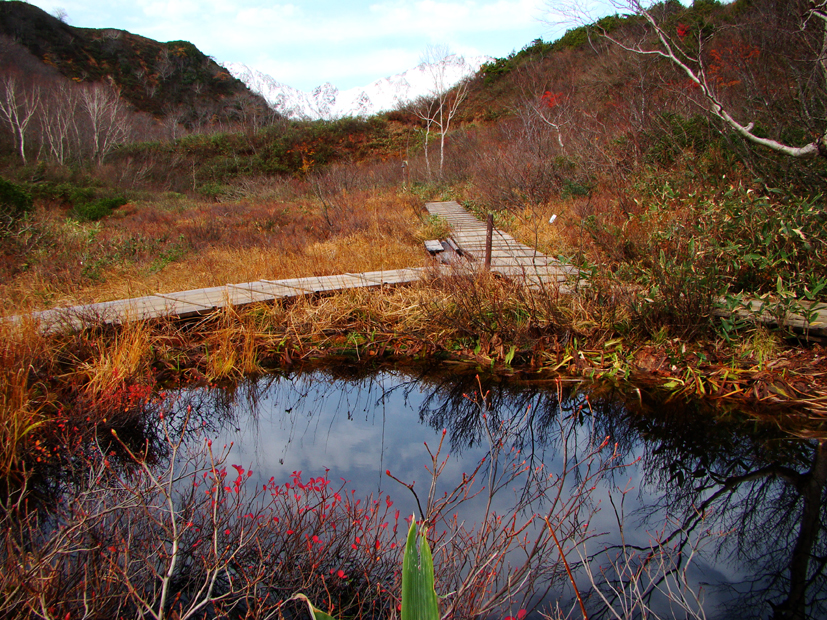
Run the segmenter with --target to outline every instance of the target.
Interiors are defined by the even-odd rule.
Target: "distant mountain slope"
[[[160,118],[173,110],[202,110],[233,98],[253,96],[244,84],[190,43],[185,41],[159,42],[116,29],[94,29],[73,27],[36,7],[22,2],[1,2],[0,8],[0,66],[6,71],[20,69],[23,49],[62,75],[77,82],[112,81],[120,90],[121,96],[139,110]]]
[[[390,110],[428,93],[433,86],[433,70],[436,66],[423,63],[405,72],[378,80],[367,86],[353,88],[341,91],[329,82],[318,87],[311,92],[302,91],[277,81],[271,76],[239,63],[223,63],[228,71],[265,99],[272,108],[289,118],[320,119],[332,119],[350,116],[355,117],[366,117],[378,112]],[[475,57],[468,60],[453,54],[444,60],[441,67],[446,84],[453,85],[461,80],[474,74],[484,63],[492,61],[492,57]]]

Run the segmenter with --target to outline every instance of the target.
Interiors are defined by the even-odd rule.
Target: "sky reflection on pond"
[[[294,470],[313,477],[329,472],[331,481],[345,480],[360,495],[384,491],[405,514],[417,508],[409,492],[384,474],[386,469],[405,482],[414,481],[421,495],[429,484],[427,444],[434,449],[446,428],[446,441],[451,455],[440,482],[447,491],[490,450],[474,391],[487,393],[487,421],[491,428],[509,426],[511,440],[531,466],[542,463],[550,472],[562,466],[563,455],[585,449],[589,437],[616,443],[620,461],[631,466],[612,471],[593,497],[601,509],[589,523],[593,530],[610,534],[585,546],[589,554],[618,542],[614,505],[619,507],[620,489],[628,489],[623,506],[626,544],[644,549],[658,532],[679,545],[704,532],[703,556],[694,558],[687,577],[693,587],[702,583],[707,617],[730,617],[735,606],[755,617],[822,617],[826,596],[823,564],[810,558],[825,557],[824,504],[827,451],[819,442],[793,439],[772,426],[745,422],[737,416],[713,418],[693,405],[660,404],[643,396],[632,408],[623,394],[610,390],[565,392],[552,382],[534,385],[489,381],[478,384],[474,373],[384,371],[349,375],[339,371],[270,376],[226,390],[207,390],[192,394],[205,416],[211,407],[222,421],[215,439],[231,445],[228,462],[251,468],[260,479],[287,480]],[[514,496],[503,493],[495,509],[504,513]],[[480,504],[465,507],[461,517],[473,522]],[[578,581],[584,588],[588,582],[582,574]]]

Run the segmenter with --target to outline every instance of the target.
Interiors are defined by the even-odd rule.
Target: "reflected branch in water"
[[[626,439],[620,443],[630,450],[641,450],[645,478],[657,491],[661,500],[650,504],[639,516],[644,526],[657,526],[671,519],[680,524],[672,533],[664,532],[660,545],[676,545],[681,552],[691,549],[712,530],[727,533],[716,537],[702,557],[727,558],[751,569],[749,576],[726,585],[730,602],[726,605],[733,613],[751,609],[758,618],[770,613],[776,618],[818,618],[826,614],[827,584],[824,559],[827,554],[827,521],[824,510],[825,488],[824,442],[795,440],[773,427],[744,422],[732,416],[715,418],[702,411],[677,405],[643,416],[630,412],[611,418],[602,417],[598,423],[605,433],[607,426]]]
[[[540,517],[548,517],[565,555],[583,551],[577,541],[589,541],[589,571],[600,587],[631,587],[645,595],[643,603],[661,615],[659,604],[679,596],[690,606],[693,592],[707,596],[704,612],[711,616],[715,597],[727,596],[732,609],[759,617],[814,618],[827,614],[824,442],[795,439],[772,425],[689,403],[665,402],[612,385],[566,385],[564,381],[505,381],[453,366],[438,373],[432,368],[370,372],[360,371],[288,372],[230,386],[180,389],[146,409],[131,438],[126,423],[114,430],[133,454],[147,452],[147,464],[163,470],[170,454],[164,432],[181,435],[196,453],[207,436],[227,447],[228,463],[244,467],[256,462],[252,484],[269,471],[257,487],[270,489],[279,473],[313,471],[312,478],[350,479],[363,497],[359,510],[387,497],[376,482],[388,466],[401,481],[417,480],[428,457],[422,442],[434,448],[445,430],[437,468],[450,448],[451,457],[424,498],[421,513],[432,515],[443,564],[440,592],[464,592],[470,603],[451,594],[455,617],[478,610],[527,607],[562,596],[568,580],[557,547]],[[123,506],[124,489],[115,474],[134,486],[139,466],[111,453],[112,444],[90,443],[75,466],[76,476],[63,475],[53,523],[83,520],[60,498],[83,497],[86,523],[101,505]],[[286,534],[287,529],[323,539],[320,523],[283,512],[280,525],[261,532],[262,547],[306,554],[292,567],[263,564],[309,580],[314,554]],[[104,562],[107,532],[123,532],[131,517],[117,507],[94,533],[96,562]],[[133,521],[135,543],[165,548],[150,526],[159,514]],[[109,470],[96,490],[85,486],[84,478],[107,458]],[[43,532],[5,559],[9,561],[48,542]],[[582,562],[571,562],[579,587],[589,581]],[[354,539],[341,541],[341,552],[348,552],[358,535],[362,547],[367,537],[353,532]],[[68,574],[78,588],[81,560]],[[616,517],[608,507],[625,490]],[[186,559],[188,570],[197,571],[198,557]],[[599,543],[588,536],[616,530]],[[413,507],[404,496],[393,507]],[[101,429],[101,436],[111,437],[111,428]],[[376,499],[363,499],[371,488]],[[620,470],[615,463],[635,463]],[[41,570],[44,563],[26,564]]]

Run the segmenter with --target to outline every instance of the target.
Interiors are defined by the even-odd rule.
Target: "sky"
[[[290,2],[248,0],[133,0],[125,2],[108,0],[41,0],[29,2],[51,13],[64,12],[66,22],[76,27],[117,28],[160,41],[187,40],[219,62],[240,62],[268,74],[280,82],[307,91],[328,81],[340,89],[369,85],[375,80],[403,72],[419,64],[428,45],[446,46],[451,52],[467,56],[503,57],[536,39],[555,40],[565,31],[565,27],[542,21],[549,16],[548,0],[294,0]]]

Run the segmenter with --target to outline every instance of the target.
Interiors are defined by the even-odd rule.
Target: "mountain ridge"
[[[427,94],[433,89],[435,73],[442,72],[443,83],[448,87],[476,74],[480,67],[494,59],[488,56],[478,56],[467,59],[456,54],[445,57],[440,63],[422,63],[401,73],[377,80],[366,86],[340,90],[330,82],[325,82],[309,92],[300,90],[278,81],[270,75],[252,68],[242,63],[228,62],[222,64],[235,78],[243,82],[252,91],[263,97],[272,108],[288,118],[311,120],[331,120],[348,116],[365,118],[377,113],[394,109]]]
[[[247,87],[211,58],[186,41],[161,42],[115,28],[101,29],[74,27],[37,7],[23,2],[1,2],[0,7],[0,68],[6,73],[17,73],[47,81],[57,75],[78,83],[108,82],[117,88],[121,97],[135,109],[158,118],[166,117],[174,110],[183,111],[186,118],[213,115],[224,117],[232,114],[232,108],[240,98],[257,98]],[[265,107],[263,100],[259,105]]]

